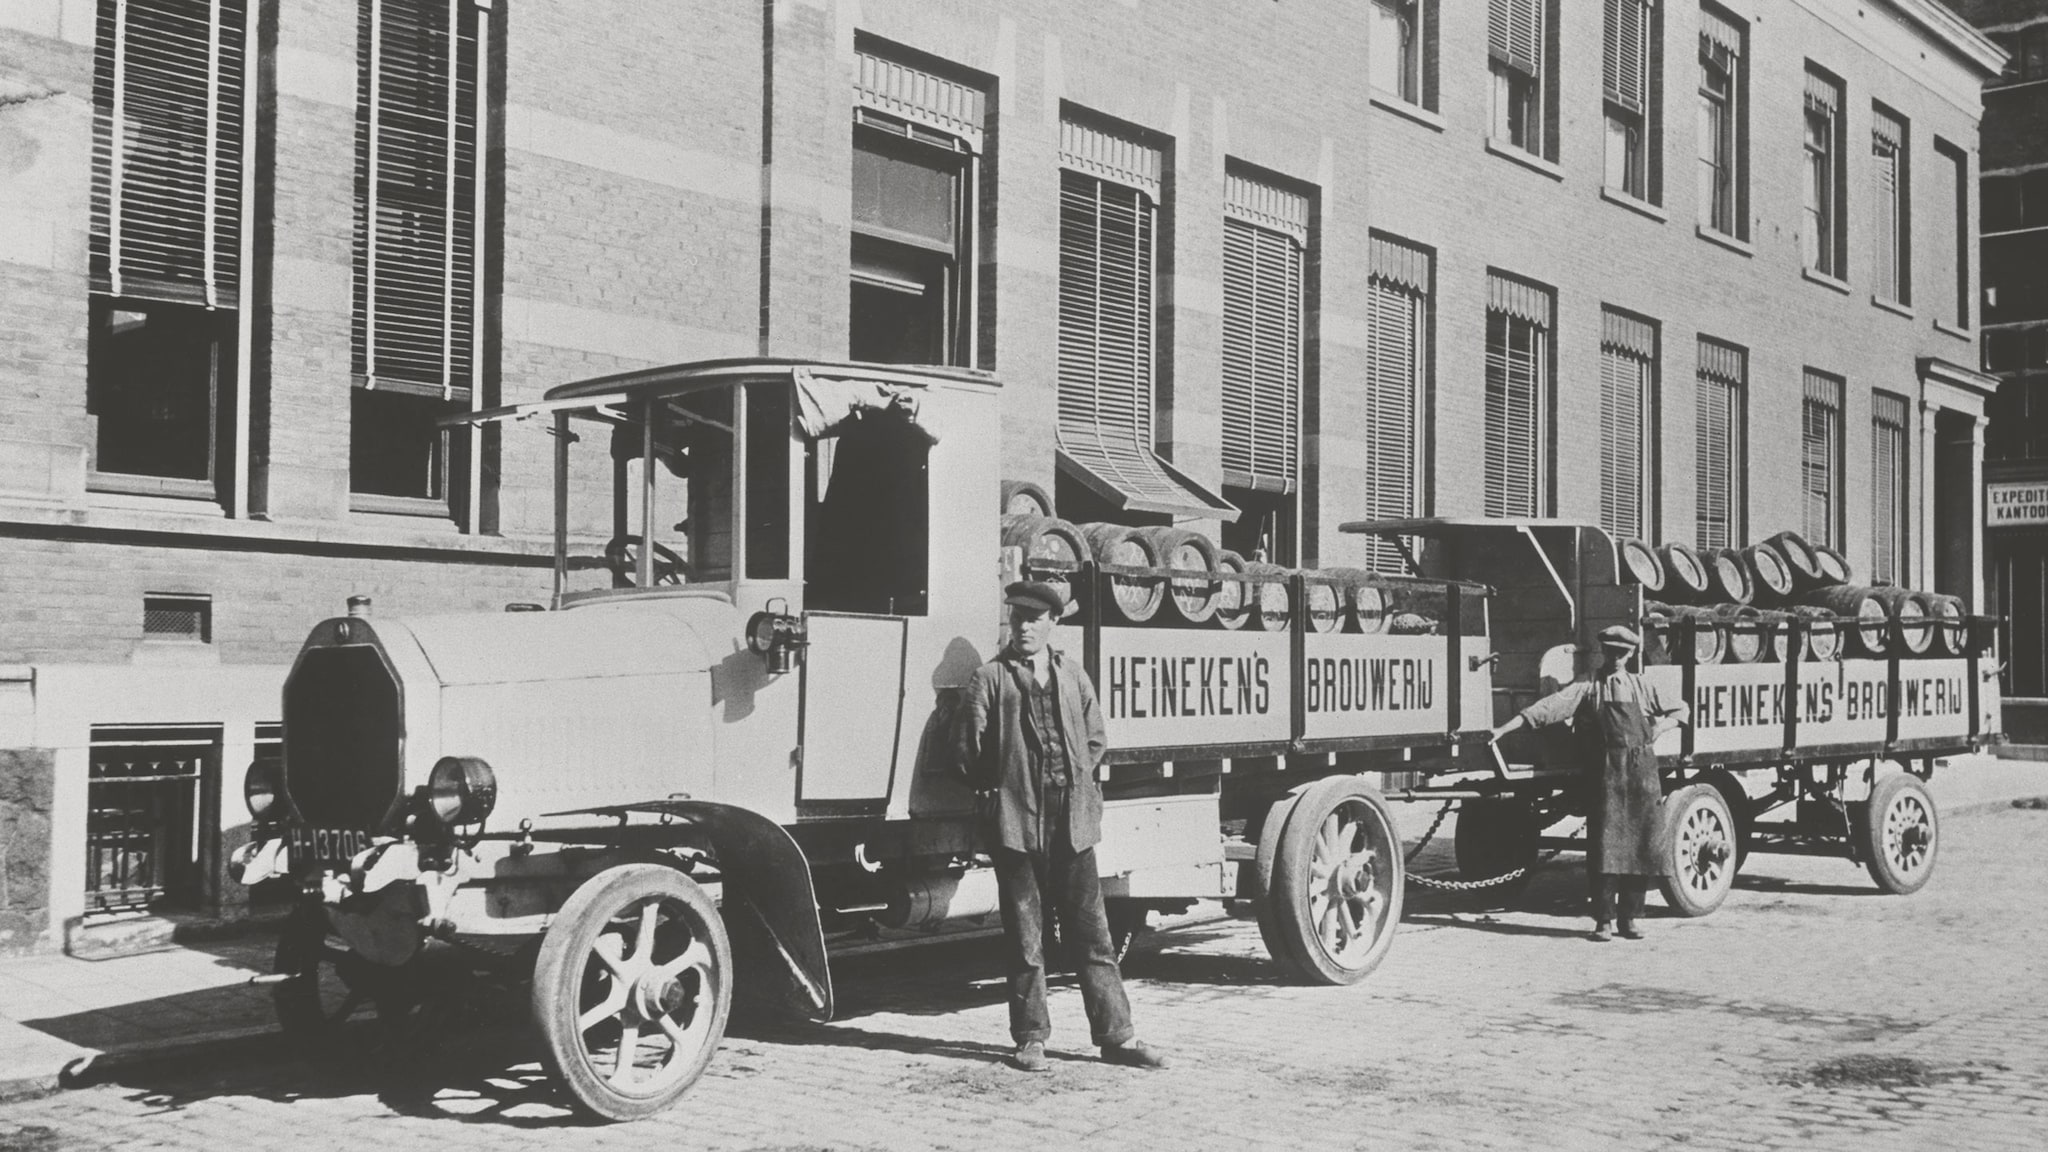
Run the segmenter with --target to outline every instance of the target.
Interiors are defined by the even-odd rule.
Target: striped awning
[[[1552,325],[1552,299],[1549,291],[1531,283],[1497,273],[1488,273],[1488,309],[1528,321],[1547,329]]]
[[[1415,293],[1427,295],[1431,290],[1432,260],[1429,250],[1375,232],[1369,238],[1369,274],[1372,279],[1384,281]]]
[[[1835,114],[1839,107],[1840,93],[1838,83],[1810,69],[1805,73],[1805,99],[1809,108],[1830,115]]]
[[[1702,6],[1700,10],[1700,22],[1699,31],[1703,46],[1711,50],[1718,50],[1733,56],[1740,56],[1743,36],[1742,30],[1736,23],[1712,9]]]
[[[1905,143],[1906,127],[1899,118],[1881,109],[1874,109],[1872,118],[1873,134],[1876,141],[1894,149],[1903,149]]]
[[[1657,326],[1649,322],[1612,309],[1602,309],[1602,344],[1640,358],[1656,359]]]
[[[1240,510],[1172,466],[1127,428],[1062,421],[1057,430],[1057,466],[1119,510],[1165,514],[1180,518],[1205,518],[1236,522]]]
[[[1742,348],[1706,337],[1700,337],[1698,344],[1698,371],[1700,375],[1730,383],[1741,384],[1746,378],[1746,351]]]
[[[857,104],[955,136],[976,152],[982,151],[986,110],[986,94],[980,88],[934,74],[896,61],[864,52],[859,54],[854,96]]]

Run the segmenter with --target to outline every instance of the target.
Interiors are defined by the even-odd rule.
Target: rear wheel
[[[1660,882],[1668,906],[1683,917],[1701,917],[1718,909],[1730,890],[1737,870],[1735,821],[1721,792],[1710,783],[1684,786],[1664,799],[1663,810],[1667,873]]]
[[[1379,794],[1361,779],[1347,776],[1324,779],[1302,794],[1287,817],[1274,853],[1268,915],[1285,954],[1274,955],[1307,982],[1350,985],[1364,978],[1385,958],[1399,922],[1404,891],[1403,860],[1393,822]]]
[[[1938,820],[1933,799],[1919,779],[1910,774],[1902,772],[1881,777],[1872,790],[1869,802],[1861,808],[1859,831],[1866,869],[1880,889],[1891,894],[1909,894],[1920,890],[1932,876],[1938,848]]]
[[[532,988],[532,1011],[543,1037],[543,1061],[569,1091],[577,1110],[608,1121],[634,1120],[662,1111],[681,1097],[702,1073],[722,1037],[731,1007],[733,963],[728,935],[714,903],[699,885],[673,868],[653,863],[614,867],[589,880],[568,899],[542,941]]]

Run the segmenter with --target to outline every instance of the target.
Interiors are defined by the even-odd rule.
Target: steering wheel
[[[628,534],[614,537],[605,546],[603,555],[606,566],[611,570],[614,588],[627,588],[636,586],[639,555],[637,550],[644,543],[641,536]],[[659,542],[653,542],[651,546],[653,555],[652,572],[654,585],[684,583],[685,562],[673,551]]]

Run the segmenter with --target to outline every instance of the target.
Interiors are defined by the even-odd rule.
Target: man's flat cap
[[[1635,631],[1623,625],[1612,625],[1602,630],[1598,635],[1599,644],[1605,649],[1634,650],[1641,648],[1640,638]]]
[[[1068,608],[1068,602],[1063,588],[1051,583],[1032,581],[1016,581],[1005,588],[1004,604],[1047,612],[1057,619],[1065,615]]]

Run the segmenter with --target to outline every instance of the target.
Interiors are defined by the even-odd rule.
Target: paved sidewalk
[[[0,1101],[59,1088],[67,1068],[75,1072],[127,1062],[166,1061],[197,1055],[217,1044],[260,1043],[274,1031],[274,1016],[268,987],[250,985],[249,978],[270,971],[275,935],[260,927],[238,938],[188,945],[139,956],[94,960],[59,955],[0,960]],[[2048,795],[2048,763],[1973,756],[1956,758],[1935,773],[1930,785],[1941,814],[1952,816],[2007,807],[2016,799]],[[1439,806],[1416,802],[1394,806],[1398,827],[1410,842],[1424,833]],[[1419,871],[1448,871],[1449,821]]]

